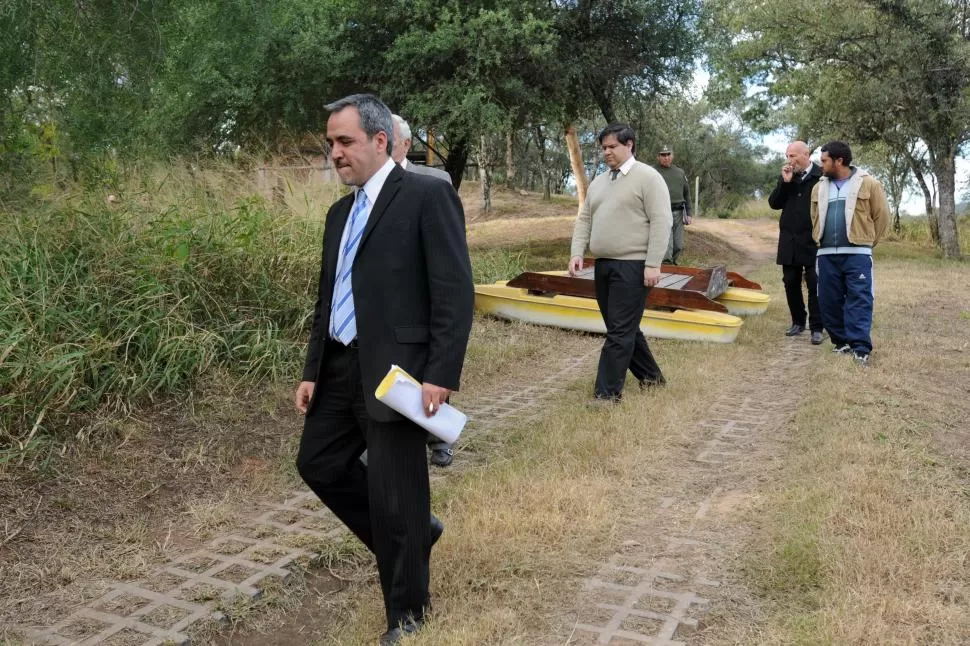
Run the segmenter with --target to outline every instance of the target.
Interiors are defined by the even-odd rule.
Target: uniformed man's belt
[[[686,209],[686,203],[680,203],[678,204],[672,204],[671,207],[672,210],[682,210]]]

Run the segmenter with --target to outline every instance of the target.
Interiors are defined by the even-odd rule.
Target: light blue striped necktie
[[[345,345],[349,345],[357,336],[357,330],[353,298],[351,273],[359,243],[367,223],[368,199],[365,191],[361,187],[358,191],[348,226],[349,228],[343,250],[343,256],[335,281],[331,312],[331,335]]]

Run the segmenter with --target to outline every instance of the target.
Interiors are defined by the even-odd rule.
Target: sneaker
[[[856,364],[862,367],[867,367],[869,363],[869,354],[861,352],[856,352],[853,354],[853,358]]]
[[[838,354],[847,354],[851,352],[851,347],[847,344],[843,344],[841,345],[835,345],[832,350],[833,353]]]

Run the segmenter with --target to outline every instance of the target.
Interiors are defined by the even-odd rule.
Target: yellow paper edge
[[[398,366],[392,365],[391,369],[379,384],[375,392],[375,397],[380,400],[386,395],[394,384],[398,379],[398,377],[402,377],[418,386],[422,386],[419,382],[404,370]]]

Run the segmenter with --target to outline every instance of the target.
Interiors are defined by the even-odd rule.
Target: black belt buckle
[[[354,338],[347,346],[348,348],[357,349],[359,348],[359,343],[357,338]]]

